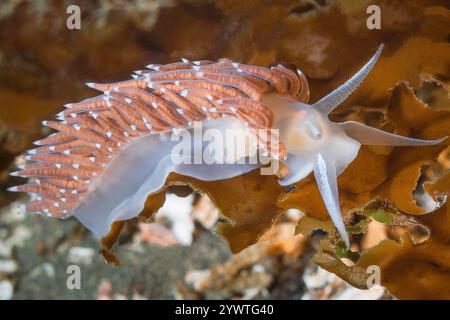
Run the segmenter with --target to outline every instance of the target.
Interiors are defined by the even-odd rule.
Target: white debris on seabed
[[[15,246],[22,247],[26,240],[28,240],[32,235],[31,229],[25,226],[18,226],[14,229],[14,233],[9,237],[9,241]]]
[[[45,276],[48,278],[54,278],[55,276],[55,269],[53,265],[49,263],[43,263],[39,265],[32,270],[31,271],[29,275],[32,278],[40,277],[44,275]]]
[[[95,253],[95,252],[93,248],[81,247],[75,246],[70,249],[68,255],[68,259],[69,263],[80,264],[92,264]]]
[[[288,209],[286,212],[286,216],[291,220],[299,221],[305,214],[299,210],[297,209]]]
[[[112,284],[109,280],[105,279],[102,279],[99,284],[97,288],[97,291],[96,300],[111,300],[112,290]]]
[[[210,270],[192,270],[187,272],[185,279],[186,283],[193,287],[195,291],[200,292],[207,286],[211,272]]]
[[[17,202],[13,202],[8,206],[3,207],[0,211],[0,215],[3,223],[9,224],[15,222],[24,220],[26,217],[24,213],[25,212],[24,207],[24,202],[22,201],[15,201]]]
[[[113,287],[111,281],[107,279],[102,279],[99,284],[97,288],[97,291],[96,300],[127,300],[127,295],[119,293],[114,293],[113,291]],[[133,294],[132,299],[135,300],[145,300],[146,298],[141,295],[137,294]]]
[[[261,273],[265,272],[265,267],[261,264],[255,264],[254,266],[253,264],[252,271],[256,273]]]
[[[12,252],[12,247],[8,245],[6,241],[5,241],[0,238],[0,257],[10,257]]]
[[[205,196],[200,196],[194,205],[194,198],[193,194],[186,197],[180,197],[174,194],[167,194],[164,206],[160,208],[156,215],[154,223],[139,223],[139,228],[140,232],[135,241],[137,245],[133,248],[142,251],[141,241],[144,240],[148,243],[160,246],[170,246],[176,244],[187,246],[191,245],[193,240],[193,234],[195,230],[195,222],[197,222],[204,228],[209,230],[213,228],[219,219],[219,212],[209,197]]]
[[[333,280],[333,274],[319,267],[315,270],[307,269],[305,272],[304,277],[304,281],[306,286],[311,289],[318,289],[324,287],[330,282]]]
[[[5,258],[11,258],[13,248],[17,247],[21,247],[24,245],[25,241],[29,239],[32,235],[31,229],[23,225],[19,225],[16,227],[11,229],[7,228],[0,228],[0,257]],[[21,222],[24,218],[24,216],[19,209],[24,203],[18,201],[0,210],[0,224],[7,226],[16,224]]]
[[[313,268],[308,268],[305,272],[304,277],[304,281],[307,288],[306,294],[301,298],[305,300],[379,300],[386,296],[389,296],[385,288],[376,285],[367,290],[363,290],[357,289],[335,275],[319,267],[315,267]]]
[[[243,291],[243,295],[241,299],[244,300],[248,300],[256,298],[259,295],[268,296],[269,294],[266,288],[249,288],[244,290]]]
[[[172,232],[171,230],[167,228],[163,225],[158,222],[153,223],[139,223],[140,238],[144,240],[148,243],[158,245],[163,247],[178,244],[179,242],[176,236]]]
[[[11,300],[14,292],[13,285],[10,281],[6,280],[0,280],[0,300]]]
[[[361,290],[353,287],[349,287],[335,296],[334,299],[337,300],[378,300],[384,296],[385,294],[386,289],[382,286],[374,285],[374,286],[367,290]]]
[[[195,205],[192,212],[192,218],[200,223],[204,228],[208,229],[212,229],[218,220],[220,215],[218,210],[212,201],[207,195],[202,195],[198,201]]]
[[[174,194],[166,194],[166,200],[163,206],[159,210],[156,216],[157,219],[164,217],[170,220],[172,225],[171,229],[173,233],[181,245],[191,245],[193,237],[194,225],[193,220],[191,216],[192,208],[193,196],[192,194],[186,197],[179,197]]]
[[[18,265],[16,261],[12,260],[8,259],[10,260],[0,260],[0,274],[11,274],[16,272],[18,268]]]

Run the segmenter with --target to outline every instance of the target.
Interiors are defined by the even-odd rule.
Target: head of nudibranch
[[[372,145],[403,146],[422,146],[438,144],[444,141],[446,137],[435,140],[424,140],[405,137],[386,132],[352,121],[336,123],[329,120],[329,114],[357,89],[375,65],[382,52],[383,46],[382,44],[371,59],[353,76],[341,86],[317,102],[311,105],[304,102],[296,101],[289,97],[272,94],[265,97],[265,102],[270,105],[277,105],[279,109],[275,125],[280,127],[281,140],[285,143],[288,153],[285,163],[290,169],[290,173],[278,182],[286,186],[297,182],[313,172],[323,200],[326,207],[338,231],[348,248],[349,244],[349,238],[345,228],[340,210],[337,182],[337,178],[356,157],[361,144]]]
[[[281,144],[273,153],[268,141],[261,138],[259,147],[266,150],[269,156],[280,157],[291,171],[278,183],[290,186],[313,172],[326,207],[340,235],[349,247],[349,240],[340,211],[337,184],[337,177],[355,158],[361,144],[404,146],[430,145],[439,143],[444,140],[421,140],[398,136],[355,122],[334,123],[327,116],[357,88],[374,66],[382,51],[382,45],[368,63],[349,80],[333,92],[312,105],[308,104],[309,90],[305,76],[300,71],[296,73],[282,66],[267,68],[236,63],[226,59],[215,61],[183,61],[164,65],[149,65],[146,70],[136,71],[131,80],[115,83],[87,85],[103,93],[99,96],[68,105],[57,115],[58,121],[46,121],[42,123],[57,132],[35,143],[39,146],[29,151],[25,159],[31,162],[19,167],[23,170],[11,174],[28,178],[28,183],[9,190],[32,193],[32,199],[26,206],[27,212],[40,212],[50,216],[63,217],[75,216],[99,238],[108,233],[113,222],[130,219],[137,216],[142,210],[148,195],[161,189],[170,173],[175,172],[202,180],[211,181],[230,178],[256,169],[258,165],[234,163],[208,164],[175,164],[170,157],[176,143],[166,136],[193,129],[193,124],[200,122],[205,126],[224,131],[229,128],[250,130],[256,136],[261,128],[278,128]],[[203,142],[193,142],[192,148],[204,148]]]

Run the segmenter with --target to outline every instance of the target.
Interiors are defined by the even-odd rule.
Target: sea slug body
[[[216,61],[182,61],[164,65],[148,65],[146,70],[136,70],[131,80],[115,83],[102,84],[88,83],[89,87],[103,92],[100,96],[65,105],[66,109],[57,115],[58,121],[43,121],[44,125],[57,130],[54,134],[35,143],[38,147],[28,152],[26,158],[29,162],[12,175],[28,178],[28,183],[9,189],[32,194],[32,199],[26,206],[27,212],[38,212],[57,217],[75,216],[98,237],[106,235],[114,221],[131,219],[141,212],[148,195],[162,188],[168,175],[173,172],[209,181],[231,178],[258,168],[260,164],[229,163],[213,164],[175,164],[171,156],[176,143],[169,136],[195,130],[195,123],[201,123],[203,128],[214,128],[223,133],[230,128],[248,131],[259,139],[259,148],[265,150],[267,157],[280,158],[290,170],[288,175],[278,182],[282,185],[291,185],[314,173],[324,203],[340,235],[348,247],[349,240],[340,211],[337,183],[337,178],[356,157],[361,144],[401,146],[417,146],[437,144],[445,140],[419,140],[392,134],[351,121],[336,123],[329,120],[328,115],[356,89],[374,66],[382,51],[381,45],[372,58],[347,82],[314,104],[308,105],[309,93],[307,80],[301,71],[294,72],[282,66],[267,68],[236,63],[227,59]],[[274,128],[279,130],[280,144],[274,149],[269,140],[259,134],[261,128]],[[193,141],[191,148],[205,150],[205,143]],[[238,157],[250,157],[248,153]]]

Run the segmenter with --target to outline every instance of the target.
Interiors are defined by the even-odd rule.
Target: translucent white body
[[[325,205],[340,235],[348,247],[349,239],[340,211],[337,178],[356,157],[361,144],[404,146],[413,146],[428,145],[440,143],[443,139],[429,141],[398,136],[355,122],[333,123],[328,118],[328,114],[350,95],[368,74],[381,54],[382,45],[366,65],[348,81],[340,87],[313,105],[302,104],[290,97],[274,94],[263,96],[263,103],[270,107],[275,117],[275,128],[279,129],[281,141],[287,147],[288,155],[285,161],[291,172],[278,183],[285,186],[296,183],[313,172]],[[77,208],[75,216],[88,228],[99,237],[106,235],[114,221],[131,219],[140,213],[149,194],[156,192],[162,188],[168,175],[173,172],[207,181],[226,179],[237,176],[258,168],[259,164],[174,164],[172,153],[177,142],[158,135],[148,135],[135,140],[126,147],[111,163],[97,180],[93,189]],[[245,124],[235,118],[225,118],[218,120],[203,122],[203,128],[216,128],[225,136],[225,130],[231,128],[245,130]],[[190,145],[194,154],[195,148],[200,148],[203,154],[207,145],[200,137],[193,136],[194,141]],[[251,157],[253,154],[240,154],[241,158]]]

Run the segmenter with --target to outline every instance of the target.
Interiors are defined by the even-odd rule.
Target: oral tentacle
[[[317,184],[323,200],[332,220],[338,231],[344,241],[347,248],[348,249],[350,245],[349,237],[346,231],[342,216],[340,209],[337,181],[336,167],[333,158],[321,153],[314,154],[314,173]]]
[[[312,172],[313,168],[313,163],[302,156],[296,155],[289,153],[284,163],[289,167],[290,171],[284,178],[278,181],[281,186],[287,186],[295,183],[299,181],[307,176]]]
[[[338,124],[344,131],[348,136],[358,141],[362,144],[369,145],[376,145],[399,146],[422,146],[435,145],[440,143],[447,139],[447,137],[442,138],[434,140],[428,140],[416,139],[398,135],[390,133],[371,127],[365,125],[358,122],[352,121],[349,121]]]
[[[367,76],[372,69],[376,63],[383,49],[384,45],[382,43],[369,61],[355,74],[346,82],[335,90],[324,97],[314,104],[313,107],[320,112],[325,115],[327,115],[343,102],[349,96],[354,92]]]

